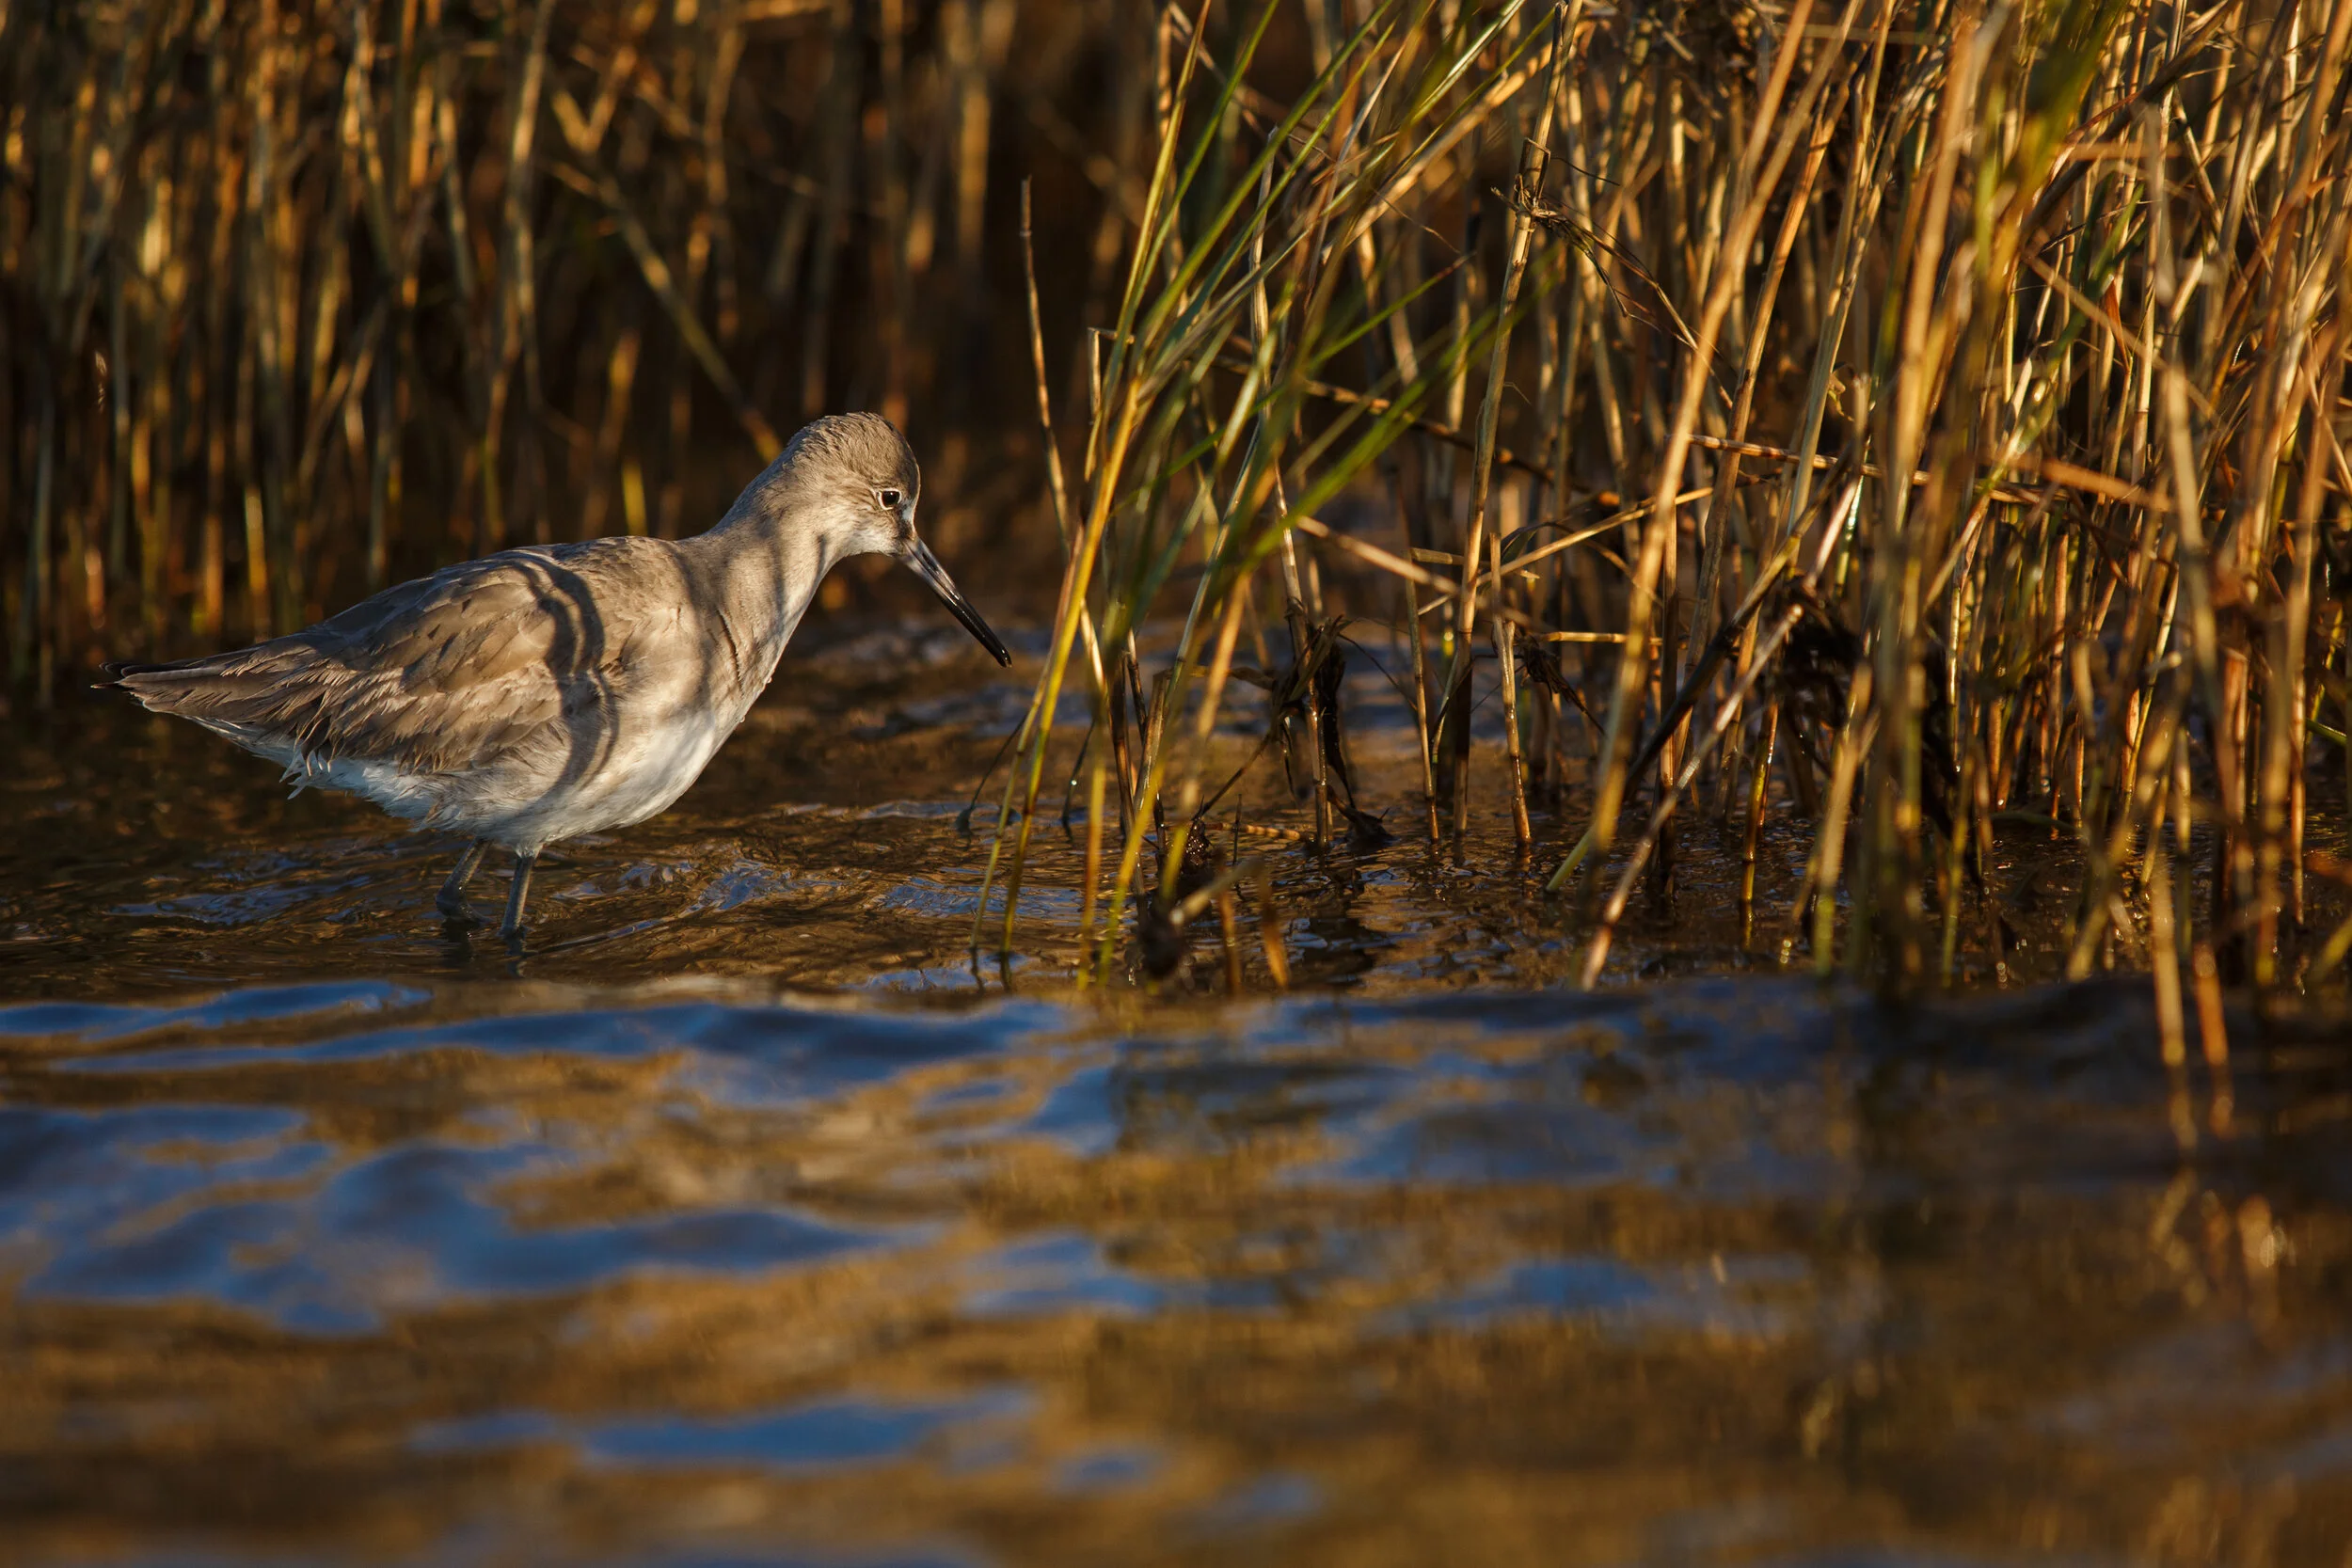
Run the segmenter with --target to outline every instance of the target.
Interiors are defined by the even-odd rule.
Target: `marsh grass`
[[[1268,745],[1302,758],[1312,841],[1372,832],[1335,733],[1342,623],[1390,622],[1418,729],[1431,841],[1465,831],[1473,769],[1499,768],[1534,895],[1556,897],[1596,979],[1636,888],[1671,884],[1677,825],[1714,813],[1754,845],[1768,812],[1806,819],[1813,845],[1794,907],[1751,912],[1760,947],[1901,989],[2007,964],[1997,835],[2027,823],[2080,849],[2063,971],[2152,971],[2169,1058],[2180,1061],[2194,1010],[2215,1053],[2221,984],[2324,983],[2352,948],[2352,929],[2315,927],[2313,877],[2339,879],[2347,699],[2344,273],[2352,261],[2344,71],[2352,0],[2192,8],[2119,0],[1793,0],[1782,7],[1308,3],[1316,69],[1296,87],[1260,89],[1259,48],[1286,7],[1164,13],[1153,155],[1115,324],[1095,337],[1091,405],[1066,419],[1079,464],[1052,647],[1008,784],[993,869],[1017,894],[1060,693],[1083,687],[1096,717],[1084,755],[1093,976],[1117,974],[1129,906],[1146,972],[1178,961],[1166,932],[1250,881],[1204,829],[1231,753],[1216,737],[1238,680],[1274,694]],[[1491,697],[1502,754],[1470,746],[1470,714]],[[1139,628],[1174,626],[1175,654],[1146,673]]]

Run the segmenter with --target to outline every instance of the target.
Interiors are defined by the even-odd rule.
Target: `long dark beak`
[[[914,540],[911,550],[902,560],[930,588],[947,609],[1001,666],[1009,667],[1011,661],[1009,651],[958,588],[925,543]]]

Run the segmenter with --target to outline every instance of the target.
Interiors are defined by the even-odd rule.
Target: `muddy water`
[[[2233,1011],[2227,1067],[2167,1076],[2137,982],[1984,991],[1897,1010],[1780,967],[1801,838],[1767,835],[1755,921],[1737,910],[1737,844],[1694,825],[1673,901],[1640,905],[1602,992],[1562,990],[1575,949],[1489,810],[1461,852],[1433,857],[1395,812],[1396,844],[1313,852],[1261,839],[1295,989],[1275,996],[1252,937],[1234,1000],[1213,937],[1159,996],[1079,997],[1066,986],[1081,834],[1043,825],[1015,964],[972,966],[966,950],[988,839],[955,817],[1020,705],[946,637],[876,635],[805,658],[675,814],[544,863],[529,951],[444,937],[429,903],[453,849],[333,798],[283,799],[267,769],[191,731],[100,706],[13,733],[0,813],[0,1560],[14,1561],[1131,1563],[2345,1563],[2352,1528],[2352,1044],[2325,1016]],[[2035,880],[2067,869],[2022,839],[2005,871],[2026,977],[2057,962],[2028,917]],[[1400,766],[1399,727],[1370,688],[1356,705],[1367,771]]]

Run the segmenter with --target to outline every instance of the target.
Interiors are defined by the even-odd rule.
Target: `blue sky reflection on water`
[[[1897,1017],[1837,990],[1718,979],[1633,994],[1318,1000],[1119,1013],[1052,996],[948,1006],[708,985],[648,996],[591,988],[326,985],[98,1009],[49,1003],[0,1013],[0,1249],[10,1386],[30,1390],[9,1464],[52,1520],[97,1515],[128,1477],[213,1541],[329,1560],[361,1547],[377,1497],[400,1497],[425,1541],[517,1544],[546,1560],[612,1560],[596,1543],[621,1528],[637,1560],[741,1549],[821,1560],[1089,1560],[1101,1542],[1146,1540],[1167,1561],[1216,1560],[1241,1544],[1299,1561],[1345,1560],[1366,1540],[1443,1544],[1437,1521],[1470,1508],[1498,1533],[1466,1539],[1460,1560],[1528,1529],[1637,1561],[2044,1560],[1992,1528],[2029,1494],[2076,1560],[2120,1560],[2182,1476],[2265,1476],[2281,1562],[2331,1560],[2352,1370],[2328,1282],[2352,1255],[2328,1123],[2296,1109],[2352,1067],[2324,1028],[2282,1041],[2235,1085],[2241,1131],[2183,1161],[2164,1077],[2127,1056],[2145,1027],[2145,997],[2119,987],[1939,1005]],[[243,1446],[255,1504],[205,1500],[194,1455]]]

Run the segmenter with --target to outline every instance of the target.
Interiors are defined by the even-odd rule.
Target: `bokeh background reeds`
[[[400,0],[105,0],[0,8],[6,181],[0,184],[0,425],[10,672],[17,694],[40,699],[101,655],[183,653],[291,629],[382,584],[505,546],[623,532],[698,532],[803,419],[846,406],[878,407],[916,433],[950,535],[985,516],[999,530],[1037,504],[1034,420],[1000,418],[1031,397],[1011,183],[1029,177],[1050,223],[1055,330],[1062,341],[1112,285],[1152,86],[1155,19],[1142,7],[976,0],[644,0],[587,4]]]

